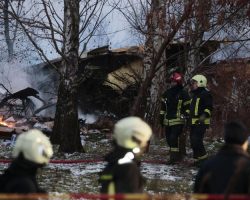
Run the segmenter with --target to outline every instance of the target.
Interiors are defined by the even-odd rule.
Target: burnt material
[[[39,93],[38,91],[32,88],[28,87],[15,93],[9,95],[3,99],[2,100],[0,103],[0,108],[4,106],[8,100],[13,99],[17,99],[24,100],[28,98],[30,96],[36,97],[36,98],[40,99],[38,95]]]

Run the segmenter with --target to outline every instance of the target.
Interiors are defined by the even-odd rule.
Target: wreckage
[[[32,111],[34,112],[35,107],[33,102],[32,101],[29,97],[33,97],[39,100],[44,104],[46,104],[44,100],[39,97],[39,92],[33,88],[27,87],[27,88],[20,90],[14,93],[9,92],[6,88],[6,93],[4,98],[0,101],[0,109],[4,107],[6,107],[10,110],[7,111],[7,113],[9,112],[12,114],[20,115],[25,114],[27,114],[28,111]],[[21,101],[21,105],[17,103],[19,102],[16,101]],[[5,114],[6,116],[6,112],[5,110]],[[5,88],[3,85],[2,86]]]
[[[2,88],[6,89],[6,93],[2,96],[4,96],[0,102],[0,109],[1,113],[0,118],[0,138],[3,139],[7,139],[12,141],[12,143],[15,139],[16,135],[21,133],[24,131],[26,131],[32,127],[34,128],[37,127],[40,129],[44,129],[46,133],[46,129],[45,124],[42,128],[38,123],[38,120],[35,120],[35,118],[30,118],[28,121],[25,117],[30,116],[26,114],[29,112],[33,115],[35,107],[33,101],[29,97],[33,97],[39,100],[43,103],[43,108],[46,103],[43,99],[39,97],[39,93],[36,89],[28,87],[24,89],[18,91],[14,93],[10,93],[1,83]],[[48,131],[52,132],[52,128]],[[13,118],[15,117],[16,119]]]
[[[137,65],[141,66],[142,55],[140,47],[123,48],[111,51],[108,47],[104,47],[88,52],[80,61],[79,73],[83,73],[84,68],[94,71],[90,77],[80,85],[79,100],[79,105],[81,110],[86,113],[93,113],[97,110],[101,112],[106,112],[106,111],[118,114],[127,112],[127,108],[129,99],[130,92],[125,92],[129,87],[129,91],[135,89],[129,85],[136,83],[138,77],[133,74],[142,72],[137,70]],[[31,84],[40,90],[28,87],[13,93],[10,92],[2,85],[5,91],[0,98],[0,116],[4,116],[0,122],[0,137],[2,137],[10,139],[12,135],[18,134],[32,127],[37,128],[48,134],[52,131],[53,123],[53,119],[46,119],[46,117],[34,117],[40,112],[56,104],[56,101],[50,101],[50,99],[56,99],[58,79],[57,73],[47,64],[44,63],[33,67],[34,71],[31,72],[33,80],[38,81]],[[96,124],[95,128],[101,129],[104,127],[113,127],[110,124],[99,120]],[[42,106],[35,109],[35,107],[31,97],[34,97],[42,102]],[[61,64],[59,58],[51,62],[57,65]],[[44,98],[43,93],[48,93],[53,95],[48,98]],[[11,125],[6,118],[10,118],[13,119]],[[36,75],[39,75],[41,79],[37,78]],[[42,94],[43,98],[40,97],[39,93]],[[123,101],[124,106],[120,106]],[[18,123],[23,120],[25,122]]]
[[[124,116],[127,112],[132,102],[133,98],[136,94],[141,80],[142,68],[143,48],[134,46],[133,47],[110,50],[108,46],[98,48],[88,52],[82,56],[79,62],[79,73],[83,74],[87,71],[91,71],[90,75],[79,86],[79,109],[84,113],[96,114],[103,113],[111,113],[118,117]],[[46,63],[42,63],[33,67],[32,75],[38,75],[34,84],[39,88],[39,91],[48,94],[55,94],[47,98],[56,99],[57,97],[57,91],[59,79],[58,75],[50,65]],[[51,60],[52,65],[60,66],[60,59]],[[51,80],[41,78],[41,74],[42,74]],[[37,114],[39,109],[34,113]]]

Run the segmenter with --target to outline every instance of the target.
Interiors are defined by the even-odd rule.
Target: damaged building
[[[143,47],[137,46],[115,49],[111,50],[108,45],[83,54],[80,60],[79,73],[83,74],[88,72],[88,77],[79,85],[79,110],[83,113],[99,114],[102,113],[111,114],[119,118],[127,115],[128,111],[131,106],[139,88],[141,80],[143,55],[144,51]],[[212,127],[217,126],[215,130],[220,130],[226,120],[230,119],[236,116],[241,116],[246,123],[250,126],[250,122],[246,117],[246,112],[248,108],[244,110],[243,106],[249,99],[249,93],[245,94],[245,88],[250,88],[245,84],[249,84],[250,74],[248,70],[250,62],[246,59],[230,61],[222,63],[215,63],[211,64],[209,60],[195,72],[205,74],[209,80],[211,90],[214,96],[215,102],[214,116],[213,120]],[[54,116],[59,78],[55,70],[48,64],[42,63],[32,67],[29,73],[33,75],[33,85],[39,92],[39,97],[43,100],[42,106],[35,110],[34,114],[39,114],[44,111],[45,116]],[[185,55],[186,44],[175,43],[170,45],[166,51],[166,55],[168,58],[166,65],[169,68],[176,68],[176,66],[182,66],[184,71]],[[206,57],[219,48],[219,42],[212,41],[201,49],[202,53],[202,57]],[[55,59],[50,62],[57,66],[60,66],[60,59]],[[228,88],[220,92],[219,87]],[[239,96],[244,94],[248,97]],[[240,81],[243,77],[245,81]]]
[[[142,46],[134,46],[126,48],[110,49],[109,46],[105,46],[89,51],[81,56],[79,68],[79,73],[86,73],[90,74],[81,84],[79,88],[79,109],[85,113],[111,113],[118,117],[126,116],[141,83],[142,63],[144,50]],[[56,94],[58,85],[58,77],[56,73],[50,65],[44,63],[33,67],[33,75],[39,76],[33,80],[35,80],[39,91],[41,91],[45,94],[55,94],[44,98],[51,99],[56,98]],[[181,65],[184,69],[185,55],[185,49],[187,44],[179,43],[173,43],[166,50],[166,56],[169,58],[166,64],[169,68],[174,68]],[[217,49],[219,46],[219,42],[211,41],[205,47],[201,49],[202,55],[206,56]],[[59,67],[60,63],[60,59],[56,59],[50,62]]]
[[[111,113],[119,117],[125,116],[132,102],[133,98],[136,94],[140,82],[142,71],[142,65],[143,49],[140,47],[133,47],[110,50],[108,46],[95,49],[83,55],[80,60],[79,73],[85,74],[87,71],[88,75],[86,79],[79,85],[79,109],[84,113]],[[43,63],[33,67],[32,72],[29,72],[36,76],[34,84],[38,90],[44,94],[43,98],[48,99],[47,105],[55,105],[59,78],[57,74],[50,65]],[[57,59],[50,62],[59,67],[61,61]],[[47,108],[45,112],[49,112],[49,108]]]

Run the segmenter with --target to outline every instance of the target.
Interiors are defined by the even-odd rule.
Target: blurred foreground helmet
[[[174,72],[170,77],[170,81],[172,82],[176,82],[178,84],[182,84],[183,78],[181,74],[180,73]]]
[[[138,117],[127,117],[120,120],[115,124],[114,131],[114,138],[119,146],[129,149],[133,149],[137,147],[140,148],[146,147],[149,140],[152,134],[152,130],[148,124]]]
[[[35,163],[40,164],[47,164],[52,156],[53,154],[52,146],[50,142],[49,138],[40,131],[36,129],[33,129],[19,135],[16,141],[13,152],[13,157],[16,158],[21,153],[23,154],[24,158]]]
[[[196,75],[194,76],[193,76],[191,80],[197,81],[198,88],[199,87],[206,87],[207,85],[207,80],[205,76],[201,75]]]

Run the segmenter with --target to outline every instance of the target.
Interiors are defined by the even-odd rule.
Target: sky
[[[112,9],[111,3],[104,6],[102,17],[112,10],[112,13],[107,16],[102,23],[100,30],[95,33],[98,36],[91,38],[87,46],[88,50],[92,49],[109,44],[111,49],[123,47],[137,45],[138,41],[136,37],[131,32],[130,26],[120,12],[116,9]],[[48,21],[43,11],[42,13],[41,11],[43,7],[41,4],[41,0],[26,0],[24,2],[23,11],[25,18],[32,19],[38,19],[38,21],[45,22],[48,24]],[[40,39],[37,37],[35,41],[44,51],[46,55],[50,60],[59,56],[52,47],[54,45],[48,40],[44,39]],[[24,34],[19,32],[16,40],[15,49],[16,52],[21,52],[33,49],[33,46],[24,35]],[[54,0],[50,2],[52,2],[54,6],[55,12],[59,17],[55,17],[58,23],[62,29],[62,24],[59,18],[63,18],[63,5],[62,0]],[[32,64],[36,64],[42,61],[34,51],[30,55],[23,56]],[[0,42],[1,46],[6,46],[5,41],[4,34],[0,34]],[[56,22],[56,21],[52,19],[55,29],[59,29],[59,27]],[[0,50],[1,54],[0,56],[6,56],[6,47],[5,50]],[[32,30],[37,34],[44,34],[40,31],[36,31]],[[58,48],[61,48],[60,43]],[[57,34],[55,37],[59,38]],[[15,5],[15,2],[12,3]],[[113,0],[111,1],[117,1]]]
[[[140,44],[138,37],[134,33],[130,25],[124,17],[121,12],[116,9],[112,10],[112,2],[116,2],[118,0],[109,0],[109,3],[104,6],[103,16],[111,10],[113,11],[108,15],[103,22],[100,29],[95,34],[99,36],[91,38],[87,46],[88,50],[103,46],[108,45],[113,49],[124,47],[133,46]],[[33,49],[31,42],[21,34],[20,34],[17,41],[15,46],[17,51],[21,52],[29,50],[29,54],[22,56],[31,64],[38,64],[41,60],[38,54],[31,50]],[[44,12],[40,12],[42,8],[41,0],[25,0],[24,3],[24,11],[26,11],[25,15],[29,18],[35,18],[39,12],[40,13],[38,19],[47,23],[49,23],[45,16]],[[214,61],[222,59],[235,52],[237,52],[239,56],[244,57],[249,57],[249,46],[241,48],[237,51],[238,48],[241,44],[234,43],[236,44],[227,44],[223,46],[224,52],[219,52],[214,55],[213,58]],[[60,57],[52,47],[51,41],[35,38],[37,43],[44,51],[46,55],[49,59]],[[62,18],[63,14],[63,0],[53,0],[54,9],[58,16]],[[210,39],[224,39],[226,34],[229,39],[234,39],[233,36],[227,35],[226,31],[225,33],[220,32]],[[205,33],[205,38],[210,38],[212,33]],[[6,49],[2,51],[0,56],[6,56]],[[0,34],[0,42],[5,43],[3,36]],[[57,24],[54,19],[54,24],[57,30],[59,29]],[[57,17],[57,21],[62,25]],[[244,36],[249,38],[249,34]],[[120,1],[124,4],[124,0]],[[244,29],[248,30],[248,26]],[[36,33],[41,34],[41,31]],[[18,59],[19,63],[20,61],[19,57]],[[81,51],[82,46],[80,46]],[[95,0],[92,0],[93,3]]]
[[[29,81],[27,76],[29,76],[26,72],[29,66],[43,62],[40,57],[35,51],[33,46],[24,34],[19,32],[17,35],[14,51],[18,53],[17,54],[16,59],[12,60],[12,62],[7,62],[7,50],[4,35],[0,33],[0,46],[2,47],[0,51],[0,62],[1,66],[0,73],[0,79],[3,84],[7,86],[10,90],[14,92],[31,85],[30,81]],[[100,37],[96,37],[89,41],[88,50],[95,48],[105,45],[109,44],[111,49],[134,45],[138,44],[135,37],[130,33],[130,27],[119,11],[115,10],[104,20],[102,27],[104,28],[95,34],[107,34],[107,36]],[[40,39],[36,38],[35,40],[41,49],[43,49],[46,55],[49,59],[53,59],[59,57],[59,56],[53,49],[50,41],[44,39]],[[39,0],[25,0],[24,3],[24,11],[30,11],[26,15],[31,18],[37,14],[41,9],[41,4],[34,4],[41,1]],[[53,0],[54,7],[59,16],[63,16],[62,8],[63,8],[62,0]],[[104,13],[110,11],[111,7],[107,5],[104,10]],[[43,17],[42,13],[39,17]]]

